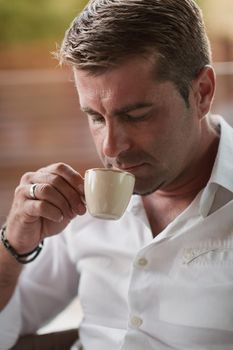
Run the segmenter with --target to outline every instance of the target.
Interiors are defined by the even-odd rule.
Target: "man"
[[[210,50],[200,10],[193,0],[93,0],[74,21],[66,34],[60,53],[61,62],[69,63],[73,68],[81,109],[85,112],[96,147],[104,166],[125,169],[136,176],[135,193],[123,217],[116,222],[90,218],[83,203],[83,180],[77,171],[64,164],[54,164],[23,176],[15,196],[3,233],[3,243],[0,248],[1,313],[0,318],[1,349],[6,349],[13,345],[20,334],[32,333],[66,306],[78,293],[85,315],[79,330],[80,342],[85,350],[200,349],[231,349],[233,345],[233,271],[232,267],[233,247],[233,182],[232,177],[233,131],[223,119],[209,116],[215,88],[215,76],[211,63]],[[22,263],[35,259],[22,270]],[[13,249],[14,258],[9,252],[9,244]],[[46,238],[43,249],[41,243]]]

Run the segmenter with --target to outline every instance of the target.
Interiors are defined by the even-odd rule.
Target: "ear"
[[[207,115],[210,110],[214,95],[216,82],[216,78],[215,73],[213,69],[210,65],[206,65],[206,66],[202,68],[197,77],[193,82],[193,90],[196,106],[198,113],[199,119],[201,119],[206,115]]]

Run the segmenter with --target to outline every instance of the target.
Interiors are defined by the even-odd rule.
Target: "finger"
[[[65,197],[54,187],[49,184],[45,183],[41,184],[37,183],[38,184],[30,185],[26,185],[25,188],[25,196],[29,199],[39,200],[46,201],[55,206],[62,212],[63,216],[72,219],[74,216],[72,209],[69,204]],[[32,197],[31,191],[33,185],[34,187],[33,195]]]
[[[84,180],[82,176],[70,166],[66,164],[62,163],[58,163],[50,165],[48,167],[40,169],[40,171],[44,171],[47,172],[60,176],[68,183],[75,189],[73,190],[78,190],[80,184],[83,183],[83,179]]]
[[[79,185],[83,183],[84,180],[82,176],[70,166],[66,164],[62,163],[56,163],[39,169],[37,172],[28,172],[23,175],[21,179],[21,184],[33,183],[35,182],[34,177],[35,179],[36,174],[43,174],[50,173],[61,177],[74,188],[74,190],[79,191],[80,193]],[[84,191],[83,190],[81,187],[81,191]],[[44,181],[40,181],[38,182],[42,182]],[[81,193],[84,194],[83,192]]]
[[[78,193],[80,200],[81,198],[81,203],[79,202],[77,203],[75,197],[73,202],[72,198],[72,193],[70,194],[71,196],[70,198],[72,205],[73,203],[72,207],[76,213],[81,211],[85,213],[86,209],[84,193],[84,178],[76,171],[70,166],[66,164],[62,163],[58,163],[48,166],[47,168],[52,174],[60,176],[74,189],[74,191]]]
[[[70,167],[62,164],[61,166],[56,165],[52,165],[45,168],[40,169],[39,171],[35,172],[26,173],[22,178],[21,183],[24,184],[32,183],[45,184],[49,184],[54,187],[57,191],[61,193],[67,201],[73,213],[80,214],[86,211],[85,205],[82,199],[84,195],[83,179],[80,174],[75,171]]]
[[[50,203],[46,201],[36,200],[28,200],[24,202],[24,213],[27,217],[27,221],[29,222],[29,221],[33,222],[34,220],[39,218],[39,217],[47,219],[51,221],[61,223],[59,222],[63,221],[64,217],[60,209]]]
[[[64,216],[70,218],[68,219],[73,219],[77,214],[82,215],[86,212],[86,206],[81,195],[74,190],[68,185],[65,183],[62,185],[67,187],[65,188],[67,189],[58,187],[45,183],[36,185],[35,194],[36,198],[47,201],[55,206],[61,210]]]
[[[82,207],[85,207],[82,197],[83,197],[83,191],[84,193],[83,187],[84,187],[82,182],[81,184],[82,179],[79,180],[79,184],[77,189],[74,189],[64,178],[59,175],[58,175],[51,173],[45,173],[45,172],[40,174],[39,178],[37,173],[33,179],[33,182],[37,182],[41,181],[43,186],[37,188],[43,192],[45,188],[46,190],[46,184],[50,185],[52,187],[64,197],[70,207],[71,213],[76,213],[77,215],[80,211],[83,211]]]

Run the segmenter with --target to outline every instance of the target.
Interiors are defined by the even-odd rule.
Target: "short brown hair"
[[[61,63],[68,63],[80,69],[86,70],[93,74],[98,74],[119,64],[132,56],[146,56],[154,54],[156,58],[156,78],[162,81],[167,80],[173,81],[183,97],[187,102],[190,83],[202,68],[211,61],[211,55],[208,37],[206,33],[201,11],[194,0],[91,0],[80,15],[76,17],[67,31],[59,53]]]

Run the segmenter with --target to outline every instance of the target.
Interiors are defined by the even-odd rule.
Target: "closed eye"
[[[149,112],[142,114],[136,114],[138,115],[132,114],[126,114],[125,116],[128,120],[129,121],[136,122],[143,121],[150,117],[151,115],[151,113]]]
[[[105,123],[105,121],[104,117],[103,117],[100,115],[88,115],[89,121],[90,119],[92,123]]]
[[[130,106],[114,111],[116,112],[113,112],[113,116],[117,117],[123,120],[123,121],[134,122],[138,122],[143,121],[150,117],[152,114],[152,105],[150,104],[136,104],[138,105]],[[87,116],[90,122],[95,123],[104,123],[105,119],[101,114],[94,110],[88,107],[83,107],[82,109],[83,111]]]
[[[101,114],[97,113],[86,113],[86,114],[88,118],[89,122],[96,124],[97,123],[105,123],[105,119]]]
[[[96,123],[103,123],[105,120],[103,116],[99,113],[87,107],[88,108],[81,108],[81,109],[85,114],[88,118],[89,122]]]

